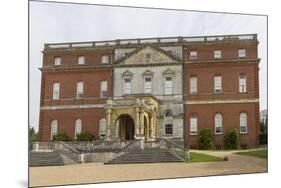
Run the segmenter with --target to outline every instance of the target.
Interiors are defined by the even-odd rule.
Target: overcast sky
[[[41,74],[38,68],[42,66],[42,52],[44,43],[93,41],[100,40],[110,40],[130,38],[159,37],[184,36],[212,35],[257,33],[259,42],[259,58],[261,58],[260,69],[260,110],[267,109],[267,65],[266,42],[267,39],[266,16],[255,16],[232,14],[209,13],[184,11],[145,9],[101,6],[42,2],[30,2],[30,77],[29,116],[30,120],[29,124],[38,130],[39,118],[40,84]]]

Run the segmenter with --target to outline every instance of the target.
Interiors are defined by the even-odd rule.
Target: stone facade
[[[244,35],[157,38],[145,39],[133,39],[110,41],[102,41],[83,43],[46,44],[43,53],[43,61],[41,85],[41,91],[39,136],[41,141],[51,141],[51,124],[53,120],[57,120],[57,132],[66,132],[71,139],[75,139],[75,120],[80,119],[82,123],[82,132],[88,131],[97,137],[104,137],[108,140],[122,140],[141,139],[152,141],[163,137],[185,141],[185,146],[191,148],[197,148],[198,131],[203,128],[210,128],[215,132],[215,124],[214,115],[219,112],[222,116],[222,134],[214,134],[214,146],[220,149],[223,145],[223,131],[232,128],[240,130],[240,113],[247,113],[247,131],[240,134],[240,142],[241,146],[250,148],[255,147],[258,143],[259,109],[259,80],[258,76],[259,66],[259,61],[257,53],[258,40],[256,34]],[[220,76],[222,91],[218,94],[214,92],[214,76]],[[195,113],[197,120],[197,133],[190,134],[190,122]],[[53,99],[53,86],[55,82],[60,84],[58,101]],[[246,92],[240,92],[240,75],[246,76]],[[191,81],[192,77],[196,77],[196,93],[191,93]],[[77,97],[77,82],[83,82],[83,93]],[[59,56],[61,64],[55,66],[53,60]],[[214,52],[220,50],[221,58],[214,58]],[[82,55],[84,60],[82,64],[76,63]],[[240,57],[241,49],[243,53]]]

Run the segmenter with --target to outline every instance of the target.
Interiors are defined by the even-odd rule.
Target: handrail
[[[57,151],[62,154],[66,156],[76,162],[79,162],[79,152],[75,149],[71,147],[65,143],[61,141],[57,142],[54,142],[54,150]]]
[[[175,156],[180,158],[184,161],[189,160],[190,158],[189,151],[183,147],[179,145],[172,141],[165,138],[160,138],[160,148],[163,147],[167,149]]]
[[[133,150],[133,149],[137,148],[138,144],[139,146],[141,142],[140,140],[135,140],[133,141],[124,147],[120,150],[115,153],[120,153],[125,152],[126,153]]]

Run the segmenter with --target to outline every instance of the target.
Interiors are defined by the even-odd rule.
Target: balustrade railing
[[[54,151],[58,151],[59,152],[76,162],[79,162],[79,152],[75,149],[71,147],[65,143],[60,141],[61,142],[56,142],[52,143],[54,144]]]
[[[166,149],[170,151],[173,155],[178,157],[182,159],[184,161],[188,160],[190,159],[190,155],[188,150],[172,141],[165,138],[160,138],[160,148],[162,149]]]

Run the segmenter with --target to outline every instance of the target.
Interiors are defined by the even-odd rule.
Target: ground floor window
[[[173,133],[173,129],[172,124],[166,124],[165,127],[165,134],[170,135],[174,134]]]

